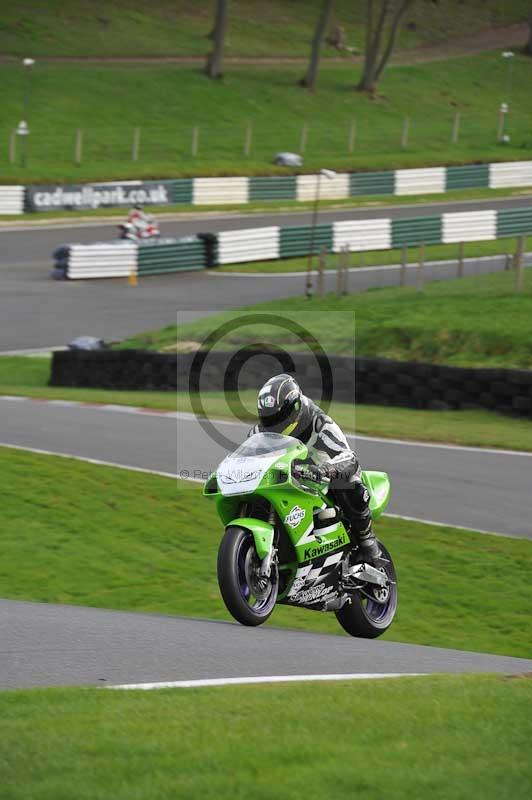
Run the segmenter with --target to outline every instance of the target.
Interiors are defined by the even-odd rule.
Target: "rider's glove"
[[[328,471],[324,466],[320,466],[313,464],[296,464],[293,468],[293,474],[296,479],[301,480],[308,480],[319,483],[329,479]]]

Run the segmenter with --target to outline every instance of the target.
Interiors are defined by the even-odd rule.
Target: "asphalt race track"
[[[227,622],[199,620],[153,614],[129,613],[87,608],[0,600],[0,690],[38,686],[71,685],[105,685],[199,679],[312,674],[379,673],[492,672],[518,674],[532,671],[532,660],[504,657],[381,641],[370,641],[338,636],[277,629],[270,624],[254,629]]]
[[[532,498],[530,492],[530,474],[532,455],[463,448],[400,443],[362,437],[350,437],[365,469],[385,469],[391,475],[393,496],[389,511],[401,515],[532,539]],[[93,459],[204,480],[228,452],[214,441],[192,415],[134,413],[126,407],[102,408],[57,402],[41,402],[0,398],[0,444],[10,444]],[[246,436],[249,426],[240,424],[217,422],[215,427],[237,446]]]
[[[136,288],[129,287],[125,279],[57,282],[49,278],[52,251],[61,243],[67,241],[90,242],[113,239],[117,225],[89,224],[81,227],[33,228],[0,227],[0,352],[64,345],[78,334],[94,335],[113,341],[141,331],[175,322],[177,317],[183,321],[224,309],[303,293],[305,276],[250,276],[245,279],[213,271],[154,276],[141,280]],[[161,227],[165,235],[187,235],[199,231],[261,226],[271,224],[301,224],[311,221],[308,211],[287,214],[231,216],[211,215],[207,218],[166,222]],[[510,208],[528,206],[531,200],[525,197],[505,200],[431,204],[427,206],[393,206],[355,211],[347,210],[320,213],[320,221],[385,216],[400,217],[454,210],[472,210],[484,208]],[[349,274],[349,287],[352,291],[398,283],[398,270],[393,268],[379,268]],[[503,258],[493,261],[474,260],[467,265],[466,273],[472,275],[503,268]],[[426,269],[428,280],[455,277],[456,265]],[[333,289],[335,276],[329,275],[326,286]],[[408,279],[414,282],[414,268]]]

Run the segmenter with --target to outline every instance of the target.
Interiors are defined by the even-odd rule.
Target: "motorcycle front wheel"
[[[227,528],[219,547],[217,569],[219,588],[226,607],[233,617],[243,625],[256,626],[263,624],[270,616],[275,606],[278,592],[278,571],[276,565],[272,564],[270,577],[266,578],[260,575],[261,562],[256,552],[253,536],[248,530],[235,526]]]
[[[350,603],[346,603],[339,611],[335,612],[338,621],[344,630],[352,636],[364,638],[376,638],[384,633],[392,624],[397,608],[397,578],[393,561],[389,552],[383,544],[379,542],[383,558],[382,568],[389,579],[389,585],[385,590],[380,587],[367,587],[365,592],[357,591],[352,594]]]

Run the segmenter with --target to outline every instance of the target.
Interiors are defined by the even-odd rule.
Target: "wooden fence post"
[[[464,242],[459,242],[459,252],[457,270],[457,278],[463,278],[464,274]]]
[[[515,257],[516,280],[515,285],[515,290],[518,292],[522,291],[523,285],[525,238],[522,234],[518,239]]]
[[[82,160],[83,140],[83,131],[80,129],[78,129],[76,134],[75,151],[75,164],[81,164]]]
[[[408,258],[408,253],[407,248],[405,245],[402,249],[402,253],[400,275],[400,286],[405,288],[406,284],[406,278]]]
[[[307,142],[308,128],[307,123],[304,123],[302,127],[300,141],[300,146],[299,150],[302,155],[305,151]]]
[[[451,141],[453,145],[458,143],[460,128],[461,117],[460,112],[456,112],[453,122]]]
[[[424,289],[425,271],[425,245],[422,241],[419,246],[419,255],[417,271],[417,291],[421,293]]]
[[[141,131],[140,127],[135,127],[133,133],[132,156],[132,161],[138,161],[139,155],[140,143]]]
[[[191,153],[193,157],[196,157],[198,153],[199,141],[199,126],[193,126],[192,135]]]
[[[408,143],[409,134],[410,120],[409,116],[405,116],[403,122],[403,126],[401,140],[401,146],[403,149],[407,147]]]
[[[253,131],[252,124],[253,123],[249,122],[246,129],[246,132],[244,148],[244,153],[245,157],[249,157],[251,151]]]
[[[355,144],[356,138],[356,121],[357,120],[353,119],[350,125],[348,141],[348,152],[353,152]]]

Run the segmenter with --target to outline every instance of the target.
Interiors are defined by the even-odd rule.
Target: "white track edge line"
[[[335,674],[268,676],[204,679],[160,682],[112,685],[103,688],[113,690],[151,690],[177,688],[194,688],[218,686],[256,684],[301,682],[320,681],[365,680],[424,676],[428,673],[352,673],[348,674]]]

